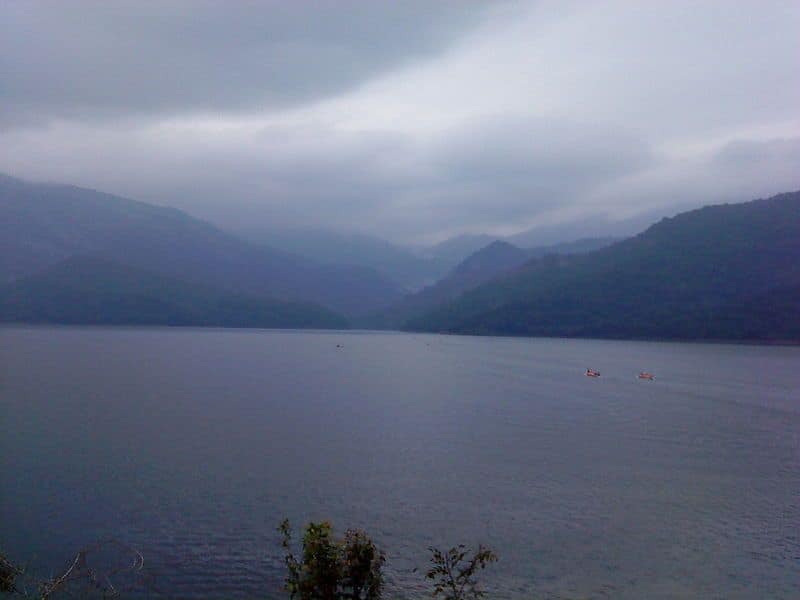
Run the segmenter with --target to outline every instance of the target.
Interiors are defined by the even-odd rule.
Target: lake
[[[281,598],[282,558],[276,527],[287,516],[297,528],[310,519],[330,519],[339,530],[362,527],[386,550],[390,598],[412,598],[425,587],[426,547],[486,543],[501,557],[483,579],[493,598],[800,598],[800,348],[580,340],[486,338],[359,332],[41,327],[0,329],[0,549],[36,573],[51,575],[66,567],[80,548],[110,537],[137,548],[145,558],[143,596],[179,598]],[[656,373],[655,382],[636,379],[641,369]],[[603,374],[598,379],[583,376],[590,366]]]

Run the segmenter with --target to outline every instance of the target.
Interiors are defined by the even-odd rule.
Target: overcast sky
[[[25,178],[71,183],[183,209],[231,229],[290,225],[356,230],[400,241],[433,241],[461,232],[513,233],[533,226],[582,220],[588,215],[616,219],[721,201],[739,201],[800,188],[800,2],[756,0],[688,1],[675,0],[496,2],[372,1],[272,2],[60,1],[3,0],[0,4],[0,171]]]

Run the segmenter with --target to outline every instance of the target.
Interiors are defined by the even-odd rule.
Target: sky
[[[531,228],[586,222],[587,218],[616,222],[647,214],[669,214],[702,204],[742,201],[800,188],[800,3],[796,0],[679,0],[482,2],[460,1],[173,1],[157,0],[73,1],[4,0],[0,5],[0,172],[28,179],[69,183],[182,209],[231,230],[307,227],[366,233],[405,243],[430,243],[463,233],[511,234]]]

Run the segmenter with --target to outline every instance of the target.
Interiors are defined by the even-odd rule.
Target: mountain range
[[[418,292],[446,277],[465,260],[494,242],[504,242],[525,250],[530,250],[532,257],[545,248],[548,252],[572,252],[568,244],[577,244],[574,251],[581,251],[579,247],[585,239],[616,240],[642,231],[658,217],[649,216],[615,222],[603,219],[599,222],[581,222],[581,226],[555,226],[539,227],[506,237],[483,234],[461,234],[429,246],[396,244],[373,236],[360,233],[296,228],[264,230],[242,228],[238,233],[253,243],[262,244],[324,264],[360,266],[372,269],[394,283],[407,294]]]
[[[800,191],[744,203],[710,206],[661,220],[641,234],[584,255],[551,255],[539,258],[404,323],[404,329],[474,334],[679,339],[799,339],[800,309]]]
[[[504,241],[496,240],[475,252],[453,268],[449,273],[434,284],[405,297],[388,308],[360,321],[363,326],[382,328],[398,328],[411,319],[422,315],[427,311],[455,299],[460,295],[480,285],[515,269],[534,258],[552,254],[576,254],[588,252],[604,247],[614,242],[614,238],[591,238],[549,246],[530,248],[520,248]]]
[[[461,236],[428,248],[402,247],[370,236],[342,234],[285,232],[245,240],[180,211],[73,186],[33,183],[0,174],[0,321],[30,322],[340,328],[350,326],[477,334],[637,338],[800,340],[800,191],[739,204],[710,206],[666,218],[627,240],[601,237],[527,247],[480,235]]]
[[[358,266],[372,269],[407,293],[415,291],[433,283],[445,274],[454,265],[448,260],[442,259],[427,249],[398,245],[376,237],[359,233],[309,229],[289,228],[266,230],[244,230],[240,233],[251,242],[265,245],[306,258],[321,264]],[[466,257],[472,251],[456,256],[456,263]]]
[[[247,242],[176,209],[161,207],[73,186],[33,183],[0,175],[0,282],[10,283],[75,256],[87,256],[192,284],[198,284],[227,292],[284,301],[319,304],[344,315],[351,316],[378,310],[391,304],[402,296],[400,288],[373,270],[358,266],[323,265],[299,256]]]

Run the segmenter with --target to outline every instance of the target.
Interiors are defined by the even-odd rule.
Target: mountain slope
[[[423,250],[424,254],[439,262],[444,268],[446,272],[453,268],[474,253],[485,247],[493,242],[498,240],[498,237],[485,234],[462,234],[445,240]]]
[[[471,255],[457,266],[444,278],[416,293],[408,295],[392,306],[378,314],[373,315],[362,324],[369,327],[388,328],[396,328],[402,326],[408,320],[455,298],[460,294],[476,287],[503,272],[519,266],[529,258],[526,251],[505,242],[495,241]]]
[[[751,328],[743,318],[758,302],[758,297],[770,299],[781,290],[791,290],[800,282],[800,191],[741,204],[704,207],[657,223],[642,234],[587,255],[549,256],[533,261],[508,276],[465,293],[455,301],[406,324],[412,329],[493,334],[573,336],[686,338],[707,337],[734,338],[794,335],[790,326]],[[776,302],[775,308],[791,314],[792,304]]]
[[[580,237],[587,238],[624,238],[631,237],[642,232],[664,215],[663,209],[652,211],[647,211],[636,216],[617,221],[612,220],[606,216],[589,214],[561,224],[539,226],[508,236],[507,241],[521,247],[550,246]]]
[[[401,290],[368,268],[320,265],[311,261],[272,249],[255,246],[175,209],[164,208],[72,186],[31,183],[0,175],[0,282],[8,282],[54,264],[71,256],[90,255],[164,275],[242,293],[318,303],[347,314],[367,313],[388,305],[401,296]]]
[[[275,301],[262,298],[224,292],[205,286],[190,284],[125,266],[90,257],[72,257],[37,274],[0,287],[0,321],[7,322],[82,324],[171,325],[291,328],[343,328],[348,325],[343,318],[319,306]]]
[[[405,290],[411,291],[419,289],[441,277],[446,271],[436,259],[415,254],[412,250],[375,237],[358,233],[344,233],[321,230],[285,229],[265,232],[259,231],[243,233],[245,237],[255,243],[262,243],[265,239],[271,247],[307,258],[323,264],[353,265],[373,269]]]
[[[610,238],[584,239],[553,246],[523,249],[503,241],[495,241],[474,253],[457,266],[444,278],[419,292],[407,296],[391,307],[363,322],[364,325],[376,327],[400,327],[409,320],[457,298],[461,294],[495,278],[518,268],[530,259],[551,254],[559,254],[584,253],[607,246],[614,241]]]
[[[622,239],[613,237],[598,237],[596,238],[581,238],[573,241],[556,243],[552,245],[540,246],[525,249],[531,259],[553,254],[581,254],[595,251],[608,246]]]

